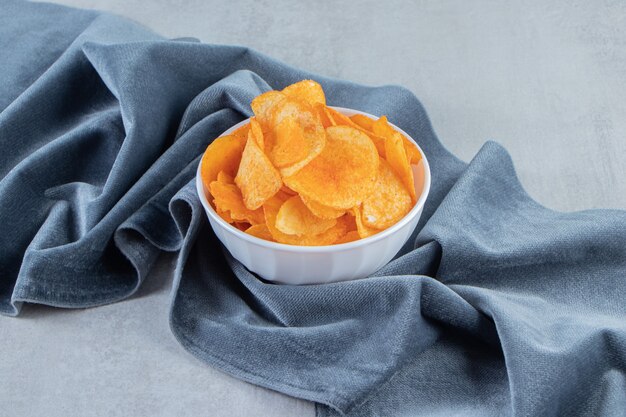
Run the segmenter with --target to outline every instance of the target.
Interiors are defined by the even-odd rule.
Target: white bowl
[[[421,161],[412,167],[414,171],[416,195],[419,196],[417,203],[405,217],[387,229],[370,237],[347,243],[324,246],[296,246],[272,242],[249,235],[224,221],[216,212],[207,199],[207,192],[201,178],[199,164],[196,179],[196,186],[198,195],[206,212],[213,231],[231,254],[251,271],[267,280],[285,284],[317,284],[364,278],[381,268],[393,258],[410,237],[420,218],[430,187],[431,180],[429,164],[422,150],[408,134],[396,126],[391,125],[418,146],[422,157]],[[340,107],[332,107],[345,115],[362,114],[377,120],[378,118],[367,113]],[[247,119],[224,132],[221,136],[229,134],[250,121]]]

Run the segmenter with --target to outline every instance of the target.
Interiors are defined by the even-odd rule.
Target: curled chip
[[[345,210],[340,209],[336,209],[332,207],[326,206],[308,198],[300,195],[301,200],[312,213],[316,216],[322,219],[335,219],[345,214]]]
[[[291,175],[306,165],[323,151],[326,140],[326,136],[323,126],[317,117],[313,108],[306,103],[291,99],[286,99],[273,106],[270,112],[270,129],[274,132],[275,142],[269,152],[270,158],[283,176]]]
[[[302,81],[292,84],[283,89],[282,93],[287,96],[292,98],[306,102],[312,105],[319,103],[325,106],[326,101],[324,92],[320,84],[312,80],[302,80]]]
[[[282,92],[272,90],[262,94],[253,99],[251,103],[251,107],[256,117],[259,122],[264,127],[269,126],[270,118],[270,113],[273,107],[278,103],[279,103],[287,98]]]
[[[399,177],[409,193],[413,201],[416,201],[416,196],[414,186],[413,174],[406,152],[402,135],[390,126],[385,115],[376,121],[373,126],[374,133],[379,135],[385,138],[385,150],[386,160]]]
[[[218,214],[226,221],[230,223],[237,222],[246,222],[252,224],[264,223],[264,215],[263,211],[259,209],[255,210],[248,209],[244,204],[242,195],[240,190],[234,183],[232,178],[221,170],[216,180],[210,183],[209,190],[213,198],[213,203]]]
[[[365,238],[375,234],[382,230],[365,225],[362,218],[362,207],[358,206],[351,209],[355,219],[358,233],[361,238]]]
[[[337,241],[336,244],[347,243],[354,241],[359,240],[361,237],[358,232],[359,231],[353,230],[348,232],[345,235]]]
[[[276,228],[285,234],[294,235],[317,235],[327,230],[336,225],[336,219],[321,219],[313,214],[302,201],[299,196],[293,196],[282,204],[276,216],[275,223]]]
[[[236,174],[242,156],[242,152],[245,146],[246,139],[239,136],[231,135],[216,138],[207,148],[201,160],[201,175],[204,185],[208,189],[210,183],[216,180],[218,173],[222,171],[232,176]]]
[[[348,209],[361,203],[370,193],[375,185],[379,161],[379,157],[375,147],[369,137],[358,130],[347,126],[334,126],[326,129],[326,145],[321,153],[303,168],[294,174],[283,178],[286,185],[306,198],[337,209]]]
[[[246,229],[245,232],[246,233],[259,238],[270,241],[274,241],[273,237],[270,232],[266,224],[262,223],[264,224],[259,224],[253,225]]]
[[[410,211],[413,205],[410,195],[399,179],[384,159],[380,161],[377,183],[374,191],[363,201],[362,208],[362,221],[366,226],[378,229],[385,229],[393,225]]]
[[[235,182],[241,191],[245,205],[249,210],[254,210],[260,207],[264,202],[275,194],[281,188],[282,184],[280,174],[260,148],[259,148],[257,140],[253,137],[254,131],[250,130],[248,138],[241,159]]]
[[[335,225],[329,229],[317,235],[292,235],[281,232],[276,226],[276,218],[280,209],[284,202],[282,198],[278,196],[274,196],[265,203],[263,207],[265,215],[266,224],[274,240],[278,242],[292,245],[311,246],[320,246],[333,244],[347,233],[349,222],[343,218],[338,219]]]
[[[265,143],[264,134],[262,129],[260,125],[254,117],[250,119],[250,123],[248,124],[250,127],[249,131],[252,136],[257,144],[260,150],[264,151],[265,147]]]
[[[234,227],[252,236],[266,240],[290,245],[315,246],[346,243],[371,236],[393,225],[409,213],[416,200],[412,165],[418,164],[422,156],[416,145],[389,124],[385,115],[378,120],[359,114],[350,117],[326,105],[326,98],[322,88],[316,81],[304,80],[277,91],[269,91],[256,97],[251,104],[254,115],[249,122],[225,136],[216,139],[208,147],[201,161],[200,174],[205,187],[211,195],[211,202],[219,216]]]

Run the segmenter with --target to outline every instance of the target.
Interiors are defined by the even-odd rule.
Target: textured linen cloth
[[[127,298],[138,289],[161,251],[179,251],[172,295],[171,328],[182,345],[202,360],[241,379],[318,403],[317,416],[505,416],[623,416],[626,412],[626,211],[599,210],[569,213],[554,212],[535,203],[520,186],[506,150],[489,141],[468,165],[446,152],[434,134],[423,108],[411,93],[399,87],[370,88],[322,77],[292,68],[246,48],[201,44],[192,40],[167,40],[131,22],[105,14],[56,6],[2,0],[0,10],[0,312],[17,316],[23,301],[70,308],[94,306]],[[224,251],[208,226],[192,182],[201,153],[215,136],[250,114],[249,101],[264,90],[281,88],[306,77],[321,81],[330,104],[385,115],[417,139],[429,159],[433,176],[432,190],[416,233],[394,260],[368,279],[316,286],[271,285],[257,278]]]

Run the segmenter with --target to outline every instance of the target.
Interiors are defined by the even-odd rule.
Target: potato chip
[[[343,125],[352,127],[361,130],[361,127],[355,123],[347,116],[330,107],[327,107],[327,114],[329,118],[335,126]]]
[[[297,195],[297,193],[293,190],[290,189],[290,188],[283,184],[280,191],[289,195],[290,196]]]
[[[317,103],[314,107],[318,117],[324,128],[326,128],[334,125],[334,123],[329,113],[328,112],[328,107],[320,103]]]
[[[287,96],[295,99],[304,101],[312,105],[317,103],[326,104],[325,94],[320,84],[312,80],[303,80],[288,86],[282,90],[282,93]]]
[[[291,235],[316,235],[326,231],[332,227],[337,223],[336,219],[321,219],[313,214],[302,201],[299,196],[293,196],[282,204],[276,216],[275,223],[275,227],[283,233]]]
[[[376,186],[373,192],[363,201],[361,214],[363,223],[367,226],[378,229],[385,229],[394,224],[403,217],[411,210],[413,203],[410,195],[400,180],[385,160],[381,160],[379,166],[379,171]]]
[[[223,171],[231,175],[235,175],[240,163],[242,152],[245,146],[245,140],[238,136],[232,135],[227,135],[215,139],[207,148],[201,160],[201,175],[204,185],[208,189],[211,182],[215,181],[219,172]]]
[[[365,225],[362,219],[362,210],[361,206],[357,206],[352,209],[352,213],[356,222],[357,229],[358,233],[361,238],[365,238],[374,235],[382,230],[374,228]]]
[[[230,215],[230,212],[228,211],[221,210],[221,209],[216,207],[216,211],[219,216],[228,223],[233,223],[234,221]],[[215,203],[214,201],[214,205],[215,207]]]
[[[305,138],[304,129],[298,123],[295,118],[290,117],[285,119],[275,127],[275,142],[271,150],[269,155],[272,162],[277,168],[282,168],[286,166],[292,165],[306,158],[311,151],[312,144]]]
[[[231,135],[243,138],[245,145],[245,140],[247,140],[248,133],[250,129],[250,123],[247,123],[243,125],[234,130],[231,134]]]
[[[260,150],[265,150],[264,134],[260,125],[254,116],[253,118],[250,119],[250,128],[249,132],[251,133],[253,138],[257,144]]]
[[[378,169],[379,157],[375,147],[368,136],[356,129],[346,126],[334,126],[326,129],[327,136],[326,145],[319,155],[303,168],[294,174],[283,178],[284,183],[306,198],[337,209],[348,209],[357,205],[365,199],[374,188]]]
[[[344,236],[335,242],[335,244],[349,243],[350,242],[355,241],[360,239],[361,237],[358,232],[359,231],[353,230],[348,232],[344,235]]]
[[[313,108],[308,104],[291,99],[287,99],[275,105],[271,112],[271,125],[275,134],[275,143],[269,154],[272,161],[279,168],[282,175],[287,176],[292,175],[306,165],[313,159],[320,154],[325,145],[326,135],[323,127]]]
[[[254,210],[262,206],[264,202],[275,194],[281,188],[282,184],[281,178],[279,173],[259,147],[253,136],[253,132],[251,131],[242,154],[241,161],[234,181],[241,191],[245,205],[249,210]]]
[[[326,206],[315,201],[300,195],[301,200],[312,213],[316,216],[322,219],[335,219],[345,214],[345,210],[340,209],[336,209],[332,207]]]
[[[275,241],[282,243],[293,245],[310,246],[316,246],[329,245],[334,243],[348,232],[348,228],[349,222],[343,217],[338,219],[335,225],[329,229],[317,235],[301,235],[303,236],[285,234],[276,228],[276,217],[284,201],[279,196],[274,196],[267,201],[263,206],[265,216],[266,224]]]
[[[390,166],[396,173],[410,194],[412,201],[416,201],[416,197],[414,185],[413,173],[408,160],[402,135],[390,126],[385,116],[381,116],[373,125],[374,133],[385,138],[385,149],[386,159]]]
[[[373,126],[374,120],[371,118],[362,114],[356,114],[350,117],[350,119],[356,124],[367,131],[373,133]]]
[[[403,135],[402,134],[405,149],[408,161],[410,165],[417,165],[421,159],[421,154],[416,145]]]
[[[270,112],[275,105],[286,99],[286,97],[282,92],[272,90],[262,94],[253,99],[251,103],[251,107],[258,121],[262,127],[270,126]]]
[[[270,232],[267,225],[264,223],[250,226],[249,228],[245,230],[245,233],[249,234],[258,238],[270,241],[274,241],[273,237]]]
[[[247,222],[234,222],[233,225],[239,230],[244,232],[251,227],[251,224]]]
[[[379,148],[378,142],[381,144],[384,151],[384,138],[381,137],[374,134],[373,127],[375,120],[367,116],[360,114],[355,114],[349,118],[368,133],[378,148]],[[421,158],[421,154],[416,145],[405,136],[398,132],[402,136],[408,160],[411,165],[416,165]],[[385,158],[384,152],[380,155]]]
[[[244,204],[241,192],[237,186],[232,182],[232,178],[223,172],[219,172],[217,180],[212,182],[209,187],[209,191],[213,199],[213,203],[218,214],[225,220],[230,223],[237,221],[244,221],[253,224],[264,223],[264,215],[263,211],[259,209],[255,210],[249,210]]]

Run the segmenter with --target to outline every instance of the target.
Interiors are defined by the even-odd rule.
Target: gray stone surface
[[[62,4],[106,10],[131,18],[168,37],[194,36],[205,42],[247,45],[297,66],[328,75],[372,85],[393,83],[407,86],[423,101],[441,141],[460,157],[469,160],[487,138],[497,140],[510,150],[524,187],[541,203],[556,210],[577,210],[591,208],[626,208],[626,24],[626,3],[610,1],[499,2],[495,1],[338,1],[334,2],[163,0],[61,0]],[[313,416],[313,405],[235,380],[197,361],[177,344],[166,325],[170,283],[166,271],[171,262],[170,256],[162,261],[138,297],[114,305],[79,311],[66,311],[43,307],[27,307],[19,319],[0,318],[0,408],[15,416],[121,415],[184,416]]]

